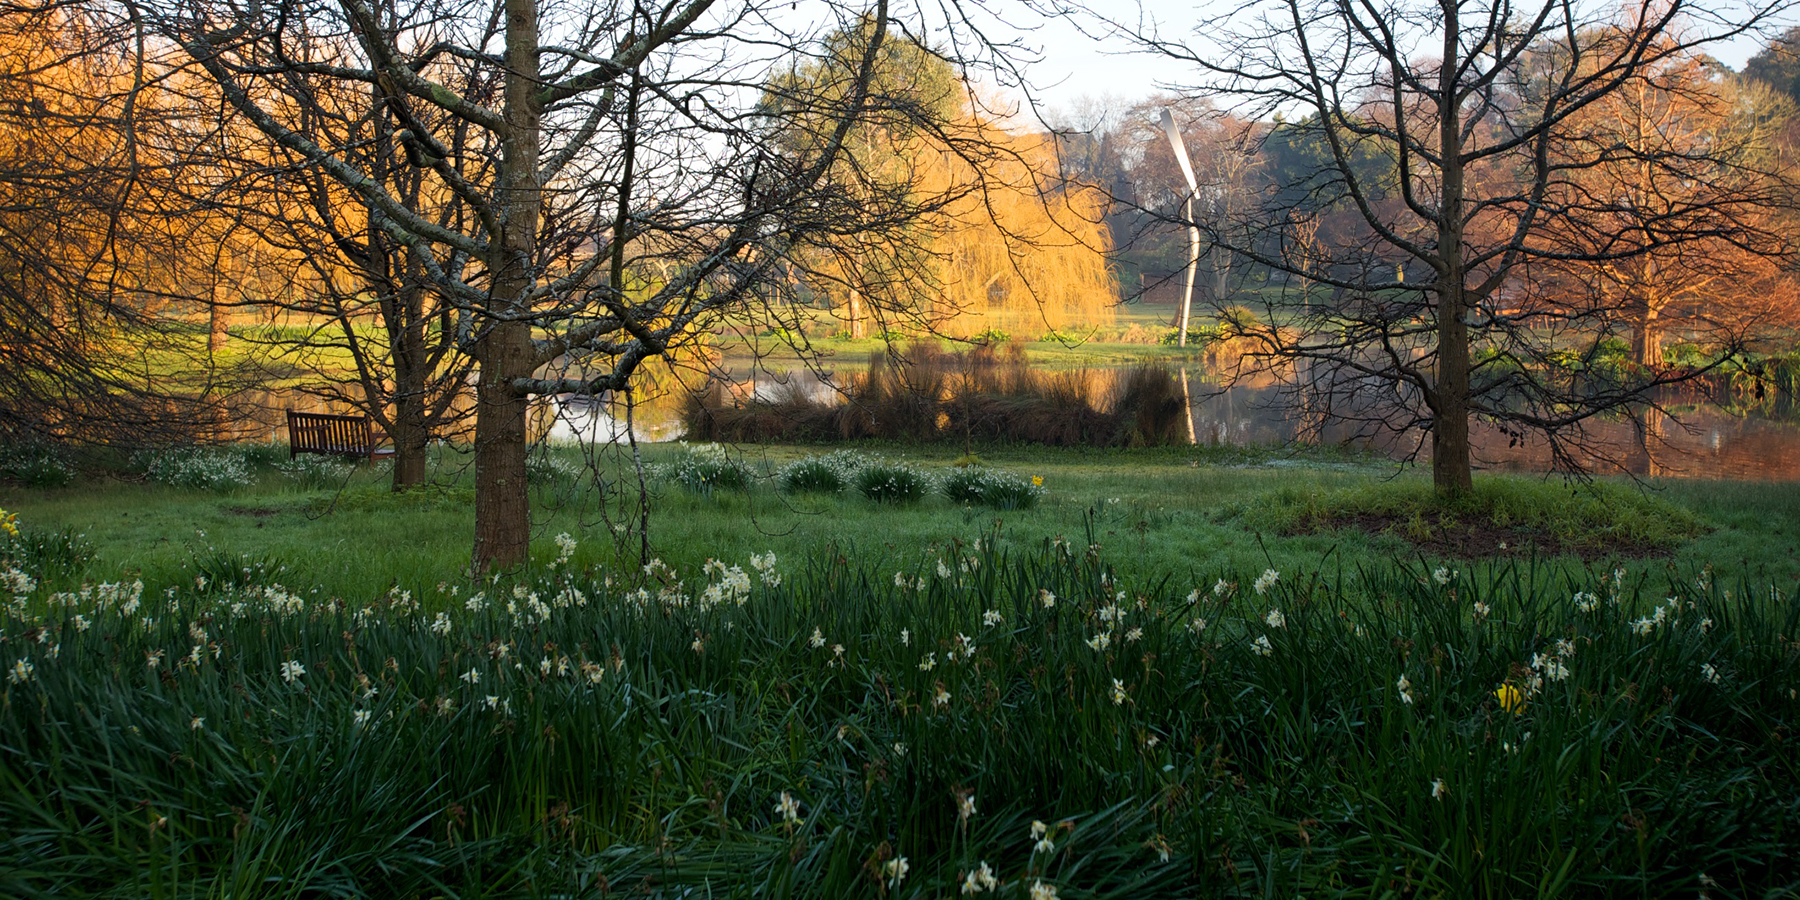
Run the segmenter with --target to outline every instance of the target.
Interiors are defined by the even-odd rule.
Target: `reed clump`
[[[949,442],[1059,446],[1152,446],[1186,443],[1186,410],[1176,377],[1162,366],[1144,364],[1118,376],[1085,370],[1054,372],[1030,367],[1020,344],[984,345],[952,354],[931,343],[917,343],[898,354],[873,354],[866,370],[851,377],[836,393],[809,397],[791,385],[772,398],[733,398],[718,381],[691,396],[682,415],[689,439],[705,441],[807,443],[870,439],[915,443]]]

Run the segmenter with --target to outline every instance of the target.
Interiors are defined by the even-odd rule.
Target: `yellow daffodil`
[[[1503,710],[1518,715],[1524,711],[1526,704],[1525,696],[1519,688],[1511,684],[1504,684],[1495,690],[1494,694]]]

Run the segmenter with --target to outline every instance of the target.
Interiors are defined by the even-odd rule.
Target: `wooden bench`
[[[291,459],[301,453],[312,453],[374,460],[393,457],[395,450],[375,446],[371,421],[367,415],[356,416],[299,412],[288,409],[287,416]]]

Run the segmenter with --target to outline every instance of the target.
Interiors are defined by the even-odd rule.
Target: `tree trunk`
[[[429,433],[422,425],[424,397],[413,394],[404,394],[398,399],[393,439],[396,445],[391,490],[397,493],[424,483],[426,477],[430,440]]]
[[[527,400],[513,388],[513,379],[531,376],[529,327],[521,322],[497,323],[481,343],[477,357],[480,367],[476,401],[475,468],[476,480],[476,530],[473,556],[476,573],[510,569],[526,561],[530,531],[529,504],[525,466],[527,453]]]
[[[430,436],[426,395],[428,375],[424,328],[421,318],[423,309],[422,290],[415,281],[408,281],[395,299],[400,314],[393,355],[395,397],[392,435],[396,450],[391,488],[396,493],[424,483]]]
[[[865,337],[866,329],[863,318],[862,305],[860,291],[853,288],[850,292],[847,305],[849,323],[849,336],[853,339],[860,339]]]
[[[1468,309],[1463,248],[1464,163],[1460,148],[1462,123],[1456,82],[1460,50],[1457,8],[1444,0],[1446,15],[1443,64],[1439,82],[1438,113],[1442,181],[1437,224],[1437,368],[1432,399],[1432,436],[1434,489],[1439,496],[1467,493],[1472,487],[1469,435],[1469,399],[1470,357],[1465,317]]]
[[[1657,305],[1646,300],[1638,311],[1637,322],[1632,335],[1632,358],[1637,364],[1649,370],[1651,375],[1664,364],[1660,328],[1657,322]]]
[[[209,305],[209,326],[208,349],[210,355],[217,356],[223,349],[227,340],[230,321],[230,309],[215,298]]]
[[[1192,297],[1196,279],[1200,248],[1199,228],[1193,224],[1193,196],[1191,191],[1184,207],[1189,224],[1190,250],[1185,285],[1185,290],[1178,325],[1178,347],[1185,347],[1188,331]]]
[[[1440,282],[1437,376],[1434,394],[1432,436],[1434,486],[1439,496],[1465,493],[1473,489],[1469,435],[1469,377],[1470,359],[1464,315],[1462,273],[1458,266],[1453,281],[1447,278]]]
[[[502,231],[489,264],[494,273],[488,331],[479,342],[475,353],[480,369],[477,391],[475,452],[476,472],[476,529],[472,566],[477,573],[513,568],[525,562],[529,546],[530,518],[525,464],[528,446],[526,398],[514,386],[515,380],[532,376],[535,370],[530,326],[519,318],[527,314],[535,260],[535,241],[542,208],[542,187],[539,180],[541,110],[535,93],[540,89],[538,53],[538,21],[535,0],[506,0],[506,56],[508,63],[504,86],[504,115],[506,122],[498,195],[498,217]]]

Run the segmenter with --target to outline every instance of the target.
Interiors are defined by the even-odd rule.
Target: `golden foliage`
[[[935,165],[921,173],[923,178],[941,178],[950,183],[981,181],[982,189],[967,191],[944,211],[944,223],[931,254],[935,285],[944,305],[956,313],[940,326],[952,335],[966,335],[989,329],[1012,331],[1066,330],[1111,323],[1118,300],[1117,285],[1105,258],[1110,249],[1108,233],[1101,223],[1105,203],[1098,191],[1086,186],[1056,182],[1048,173],[1056,171],[1052,147],[1040,137],[1019,138],[991,125],[979,125],[984,143],[999,149],[984,172],[977,172],[964,158],[950,153],[938,153]]]
[[[879,216],[885,210],[907,210],[904,228],[872,228],[847,238],[808,265],[813,286],[856,338],[875,331],[932,332],[957,338],[998,330],[1035,336],[1047,330],[1078,331],[1112,322],[1118,300],[1117,283],[1108,263],[1109,233],[1102,222],[1105,201],[1098,190],[1058,178],[1054,146],[1044,135],[1017,136],[964,110],[934,128],[864,127],[851,138],[847,163],[837,180]]]

